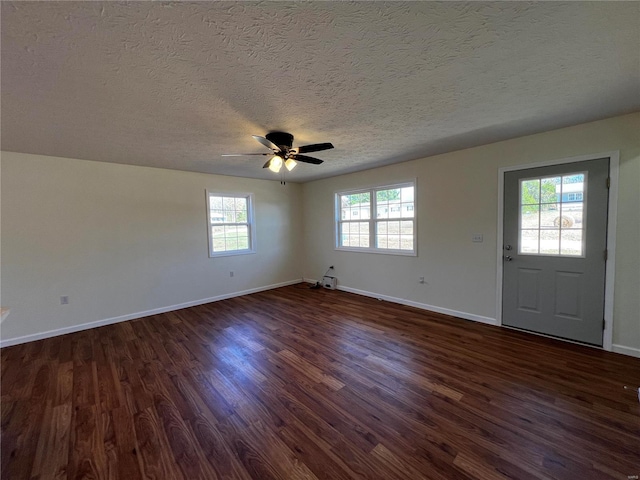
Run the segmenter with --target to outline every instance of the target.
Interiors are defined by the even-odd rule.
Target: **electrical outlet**
[[[61,296],[60,299],[60,304],[63,305],[68,305],[69,303],[69,297],[67,296]]]
[[[230,271],[229,274],[230,277],[234,277],[234,272],[232,271]]]
[[[477,243],[482,243],[483,241],[483,234],[472,234],[472,242]]]
[[[419,282],[420,284],[424,284],[425,282],[425,278],[424,276],[420,276],[419,278]]]

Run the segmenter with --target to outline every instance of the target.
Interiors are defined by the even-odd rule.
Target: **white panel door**
[[[503,324],[522,329],[595,345],[602,346],[603,333],[608,194],[609,158],[515,171],[505,173],[504,205],[503,272]]]

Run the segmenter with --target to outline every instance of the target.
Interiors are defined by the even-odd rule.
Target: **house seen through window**
[[[336,249],[371,251],[381,253],[390,253],[415,255],[416,249],[415,204],[415,182],[410,183],[380,187],[336,194]]]

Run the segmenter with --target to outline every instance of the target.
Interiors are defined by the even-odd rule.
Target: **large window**
[[[343,250],[366,251],[372,252],[411,255],[416,255],[415,192],[415,182],[340,193],[336,194],[336,248]]]
[[[231,255],[251,253],[255,252],[253,209],[253,196],[249,194],[215,193],[207,191],[209,228],[209,256]]]

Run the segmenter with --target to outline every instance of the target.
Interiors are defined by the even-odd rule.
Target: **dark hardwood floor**
[[[313,290],[302,284],[3,349],[2,358],[2,479],[10,479],[280,479],[493,479],[502,478],[623,479],[640,474],[640,405],[635,394],[622,386],[640,384],[640,360],[435,314],[337,291]]]

